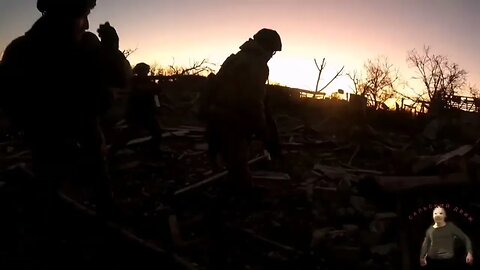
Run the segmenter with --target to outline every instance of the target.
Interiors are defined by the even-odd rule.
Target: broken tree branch
[[[344,67],[344,66],[340,69],[332,79],[324,86],[319,90],[318,88],[322,73],[326,65],[325,60],[323,57],[321,65],[319,66],[316,59],[314,59],[315,64],[319,72],[317,79],[315,90],[315,92],[313,96],[313,99],[315,99],[318,93],[323,91],[324,90],[336,79],[340,76],[343,71]]]

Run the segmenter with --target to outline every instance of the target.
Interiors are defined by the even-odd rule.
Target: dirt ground
[[[470,128],[461,133],[461,117],[451,116],[459,121],[450,121],[439,128],[428,128],[435,119],[414,118],[402,112],[367,112],[367,122],[361,121],[342,103],[335,105],[317,105],[301,110],[286,106],[275,108],[275,116],[280,132],[285,163],[280,167],[261,157],[251,164],[256,188],[248,201],[227,200],[221,212],[222,258],[227,269],[377,269],[417,269],[419,249],[426,229],[431,223],[431,205],[447,204],[451,219],[470,235],[474,244],[478,246],[478,199],[474,199],[478,160],[476,141],[477,132]],[[0,176],[1,234],[6,241],[1,241],[0,260],[3,269],[50,269],[57,266],[78,269],[96,266],[143,269],[206,269],[212,256],[208,251],[212,216],[221,213],[212,210],[218,202],[223,177],[182,194],[180,190],[223,173],[212,169],[207,161],[203,127],[195,118],[194,109],[162,109],[159,117],[165,129],[162,153],[150,152],[147,134],[139,133],[117,156],[111,169],[115,202],[121,211],[121,219],[111,222],[89,215],[88,209],[93,209],[86,196],[67,183],[63,191],[64,199],[52,220],[46,223],[32,218],[41,205],[35,198],[30,171],[30,153],[13,138],[5,138],[0,147],[2,167]],[[251,159],[264,155],[261,143],[255,141],[251,148]],[[118,130],[113,129],[106,136],[114,136]],[[458,130],[452,137],[451,130]]]

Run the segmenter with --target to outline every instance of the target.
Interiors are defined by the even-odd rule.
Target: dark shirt
[[[151,81],[148,77],[134,77],[132,80],[132,90],[129,97],[127,109],[127,119],[135,121],[141,121],[149,117],[149,119],[155,115],[157,106],[155,100],[155,93],[159,90],[159,86],[155,82]]]
[[[459,228],[451,222],[447,222],[445,226],[436,228],[433,227],[433,225],[427,229],[425,238],[422,245],[421,251],[420,258],[428,257],[434,259],[449,259],[455,256],[454,252],[455,248],[454,243],[455,239],[458,238],[465,244],[467,252],[472,252],[472,246],[471,241],[467,235]]]
[[[79,133],[90,132],[95,133],[97,117],[107,111],[112,101],[113,97],[109,87],[121,85],[120,81],[126,81],[126,75],[116,71],[122,69],[127,61],[119,50],[106,53],[95,53],[85,49],[83,43],[79,44],[64,37],[55,32],[58,27],[46,17],[41,17],[26,34],[12,41],[5,50],[2,60],[2,74],[6,79],[2,81],[1,94],[5,102],[4,107],[17,127],[25,131],[25,135],[45,144],[46,139],[53,142],[65,137],[78,137]]]

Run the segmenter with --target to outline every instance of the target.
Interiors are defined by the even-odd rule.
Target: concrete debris
[[[168,238],[174,248],[181,249],[188,243],[196,243],[196,250],[206,251],[212,220],[228,223],[225,237],[229,242],[227,259],[236,265],[247,265],[251,269],[271,269],[242,258],[243,254],[256,253],[264,256],[257,261],[297,262],[299,253],[318,252],[318,265],[298,269],[348,269],[334,266],[349,264],[351,270],[364,265],[365,269],[391,269],[390,257],[399,251],[391,232],[406,218],[395,207],[396,197],[391,194],[410,196],[420,189],[434,187],[448,190],[452,187],[466,186],[474,180],[476,167],[480,164],[480,153],[476,153],[479,135],[468,130],[468,139],[456,140],[455,136],[445,136],[443,128],[449,123],[444,119],[415,119],[400,112],[365,111],[363,115],[352,114],[347,102],[320,101],[318,106],[302,107],[295,94],[288,96],[297,102],[292,108],[277,108],[278,127],[286,168],[275,168],[265,153],[261,142],[249,148],[252,159],[249,163],[256,194],[245,200],[232,206],[216,201],[224,195],[222,181],[229,173],[221,166],[214,168],[207,158],[208,145],[205,141],[205,129],[189,109],[180,109],[174,104],[168,104],[172,109],[169,114],[158,117],[170,127],[164,128],[162,149],[168,149],[168,155],[162,151],[161,157],[148,156],[147,142],[151,140],[151,136],[137,138],[128,142],[127,146],[135,146],[135,151],[124,149],[116,153],[121,161],[110,171],[117,172],[115,182],[115,202],[125,208],[132,230],[151,236],[158,243]],[[29,152],[20,145],[0,142],[2,156],[0,161],[5,169],[21,160],[30,166]],[[208,263],[205,254],[191,253],[192,261],[198,261],[203,270]],[[2,192],[10,188],[9,175],[5,173],[5,178],[1,175],[0,188]],[[223,206],[227,209],[214,214],[211,206]],[[372,197],[392,199],[392,204],[378,200]],[[165,209],[173,212],[160,218]],[[203,220],[192,222],[199,214]],[[168,236],[158,233],[164,228]],[[330,264],[330,268],[323,268],[323,263]],[[193,119],[185,119],[187,114]],[[80,195],[78,201],[85,200]]]

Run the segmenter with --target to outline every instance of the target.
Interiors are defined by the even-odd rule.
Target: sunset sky
[[[480,0],[241,0],[136,0],[97,0],[97,5],[90,17],[91,30],[96,31],[98,25],[108,20],[117,30],[120,36],[122,49],[139,48],[129,59],[132,64],[142,61],[152,64],[167,65],[188,65],[197,60],[207,59],[219,66],[229,54],[237,52],[239,46],[262,27],[273,28],[279,32],[283,41],[283,51],[276,54],[270,62],[270,81],[293,87],[314,90],[318,73],[313,60],[326,58],[327,64],[321,85],[345,64],[345,72],[363,68],[364,61],[383,55],[388,57],[391,63],[399,68],[403,79],[410,79],[414,71],[407,66],[406,60],[407,52],[413,48],[421,49],[425,45],[430,45],[435,53],[444,54],[469,72],[469,82],[480,87],[480,35],[475,31],[480,24]],[[36,0],[0,0],[0,50],[2,51],[13,38],[23,34],[40,15],[35,6]],[[339,88],[349,91],[352,82],[345,75],[328,88],[328,92],[335,91]]]

